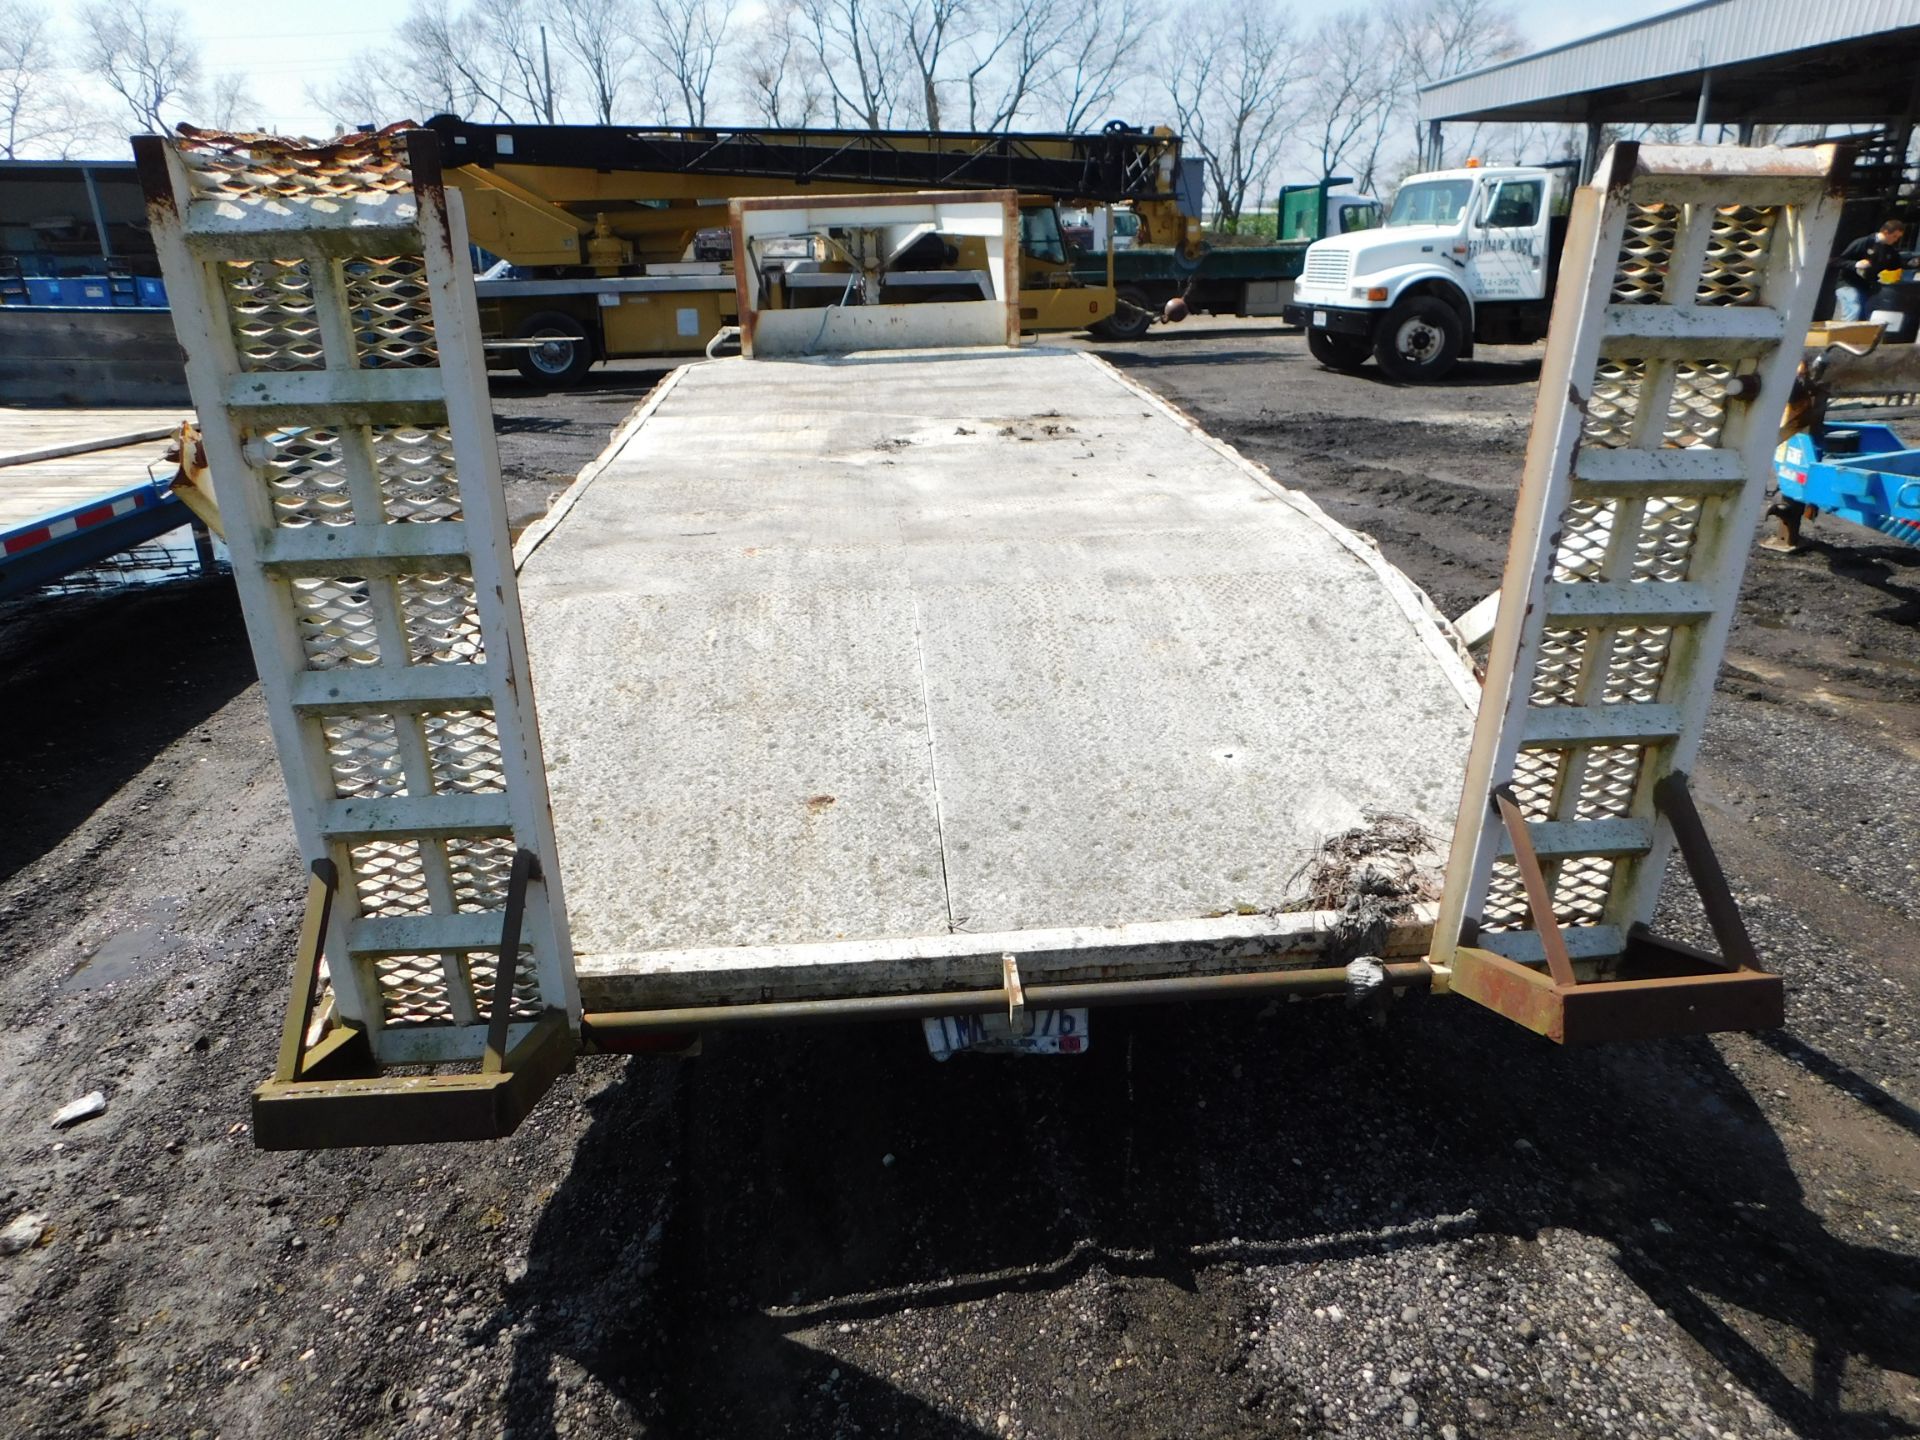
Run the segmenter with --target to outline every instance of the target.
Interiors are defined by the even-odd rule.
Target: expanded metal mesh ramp
[[[1452,987],[1565,1040],[1581,1029],[1574,1012],[1613,1012],[1579,1038],[1762,1023],[1779,1012],[1779,981],[1745,967],[1746,941],[1696,825],[1685,791],[1728,636],[1748,551],[1765,503],[1771,453],[1839,212],[1835,146],[1814,150],[1620,146],[1575,202],[1453,851],[1435,937],[1434,961],[1453,967]],[[1722,966],[1646,937],[1677,826],[1724,953]],[[1664,1006],[1645,1006],[1648,984],[1666,991]]]
[[[485,1061],[482,1071],[423,1087],[453,1098],[422,1113],[418,1138],[499,1130],[504,1055],[534,1039],[565,1047],[580,1018],[530,689],[460,201],[441,187],[436,141],[428,131],[390,132],[321,145],[184,131],[180,139],[135,141],[151,220],[301,847],[319,877],[327,967],[318,968],[318,933],[304,945],[291,1047],[255,1109],[262,1144],[329,1131],[352,1136],[354,1106],[406,1109],[424,1085],[377,1078],[393,1065]],[[509,903],[518,855],[526,897],[524,918]]]

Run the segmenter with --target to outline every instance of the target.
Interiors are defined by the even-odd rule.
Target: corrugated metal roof
[[[1750,63],[1826,45],[1864,39],[1887,32],[1920,27],[1920,0],[1704,0],[1671,12],[1432,84],[1421,89],[1419,111],[1422,120],[1480,118],[1487,112],[1568,95],[1625,86],[1731,65]]]

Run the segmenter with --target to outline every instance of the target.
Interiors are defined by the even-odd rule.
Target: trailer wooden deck
[[[1477,690],[1453,638],[1420,593],[1370,545],[1101,361],[1071,351],[1034,349],[699,364],[677,371],[520,548],[521,591],[568,909],[587,1010],[998,984],[999,956],[1015,950],[1026,972],[1064,980],[1266,968],[1317,945],[1313,921],[1279,911],[1316,846],[1375,810],[1413,815],[1443,844],[1458,798]],[[1425,953],[1419,916],[1393,942],[1402,953]]]
[[[0,597],[56,579],[188,521],[186,508],[153,483],[170,469],[164,460],[168,436],[193,414],[187,410],[123,409],[37,409],[0,407]]]

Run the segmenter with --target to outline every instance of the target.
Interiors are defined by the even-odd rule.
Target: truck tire
[[[1390,310],[1374,331],[1373,354],[1381,367],[1389,376],[1410,384],[1436,381],[1451,371],[1458,358],[1463,337],[1463,327],[1454,309],[1444,301],[1426,294],[1405,298]]]
[[[1364,337],[1338,335],[1323,329],[1309,327],[1307,331],[1308,348],[1315,359],[1328,368],[1345,372],[1360,370],[1373,351],[1370,344]]]
[[[1117,288],[1116,299],[1120,302],[1113,315],[1090,327],[1090,332],[1101,340],[1134,341],[1144,336],[1153,323],[1154,313],[1151,302],[1142,290],[1130,286]]]
[[[562,312],[539,312],[526,320],[515,333],[515,339],[543,339],[548,343],[514,351],[515,363],[523,376],[534,383],[555,387],[571,387],[583,379],[594,362],[594,348],[585,328],[578,320]]]

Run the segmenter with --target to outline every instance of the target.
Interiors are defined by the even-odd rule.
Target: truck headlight
[[[1352,298],[1359,300],[1382,302],[1388,298],[1388,287],[1378,286],[1374,287],[1354,286],[1351,291]]]

